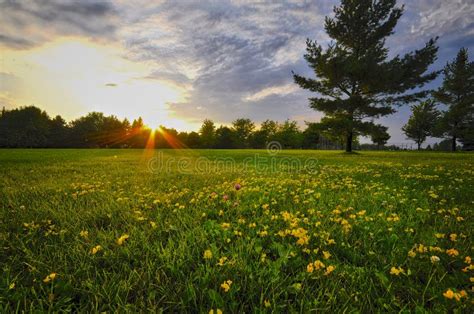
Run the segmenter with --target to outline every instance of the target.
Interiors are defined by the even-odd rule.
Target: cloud
[[[433,37],[439,34],[456,34],[457,36],[464,35],[472,30],[474,25],[474,7],[471,0],[438,1],[428,0],[420,1],[416,4],[411,4],[416,11],[417,9],[419,18],[414,20],[409,31],[414,34]]]
[[[61,1],[54,0],[50,1],[5,1],[0,3],[0,26],[2,27],[3,33],[0,38],[0,42],[5,46],[16,49],[22,49],[29,48],[36,44],[40,44],[49,40],[56,36],[77,35],[86,36],[100,40],[111,37],[117,27],[118,17],[118,13],[111,3],[104,1]],[[18,37],[20,33],[22,37]]]
[[[16,49],[25,49],[34,46],[34,43],[26,39],[7,35],[0,34],[0,43],[6,46],[12,47]]]
[[[247,96],[242,99],[245,101],[256,101],[261,100],[271,95],[287,95],[295,92],[299,90],[298,86],[296,84],[292,83],[293,84],[288,84],[279,86],[275,86],[266,88],[256,93]]]

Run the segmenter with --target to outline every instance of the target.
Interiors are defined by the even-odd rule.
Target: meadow
[[[474,155],[465,153],[391,152],[365,152],[347,154],[335,151],[197,150],[40,150],[0,150],[0,263],[2,270],[0,281],[0,312],[21,311],[42,311],[127,312],[148,311],[220,313],[235,312],[397,312],[401,311],[434,312],[474,312],[473,218],[474,196]]]

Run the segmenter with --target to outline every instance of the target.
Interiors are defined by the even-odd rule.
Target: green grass
[[[150,152],[138,150],[105,150],[0,150],[0,263],[2,270],[0,281],[0,311],[128,311],[207,312],[219,308],[225,312],[294,312],[325,311],[396,312],[400,311],[473,312],[473,267],[466,263],[466,256],[473,256],[474,154],[397,152],[363,152],[353,155],[330,151],[283,151],[273,157],[263,150],[169,150]],[[308,272],[308,266],[317,260],[325,264],[325,268]],[[450,299],[442,295],[449,289],[459,294]],[[233,281],[227,293],[220,285],[228,280]],[[130,236],[120,246],[116,240],[125,233]],[[392,266],[403,270],[399,275],[391,274]],[[90,252],[97,244],[102,247],[95,255]],[[211,250],[212,259],[203,258],[206,250]],[[43,281],[52,272],[57,276],[48,282]],[[432,256],[439,257],[439,262],[431,262]],[[464,289],[467,295],[456,300]],[[336,267],[331,273],[326,272],[329,266]],[[228,258],[218,265],[221,257]]]

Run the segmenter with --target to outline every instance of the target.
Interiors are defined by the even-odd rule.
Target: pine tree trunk
[[[352,152],[352,139],[353,135],[352,131],[348,133],[346,141],[346,152]]]
[[[456,150],[456,136],[453,136],[452,141],[452,151],[455,152]]]

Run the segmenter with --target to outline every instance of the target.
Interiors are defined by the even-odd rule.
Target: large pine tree
[[[443,72],[444,76],[443,84],[434,94],[437,100],[447,105],[448,110],[444,112],[440,121],[439,132],[444,136],[451,138],[451,147],[452,151],[456,150],[457,139],[460,139],[464,146],[473,148],[474,142],[474,62],[469,62],[467,49],[461,48],[454,60],[446,65]]]
[[[326,17],[325,30],[333,40],[325,50],[314,41],[307,39],[307,52],[304,57],[314,71],[316,79],[308,78],[294,74],[294,81],[305,89],[318,93],[316,97],[310,99],[310,105],[313,109],[324,112],[325,116],[321,122],[321,127],[344,135],[346,142],[346,151],[352,151],[352,143],[355,135],[370,135],[378,126],[374,124],[373,119],[393,113],[395,105],[414,101],[426,96],[427,92],[418,90],[425,84],[437,77],[437,72],[426,73],[429,66],[436,58],[437,50],[436,39],[431,39],[422,49],[388,60],[388,50],[385,46],[385,39],[391,34],[403,12],[403,7],[395,7],[396,0],[342,0],[340,6],[334,8],[335,17]]]

